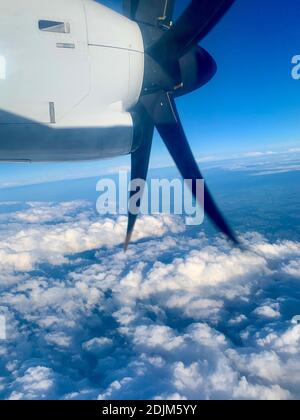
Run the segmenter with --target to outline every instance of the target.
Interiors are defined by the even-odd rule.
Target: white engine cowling
[[[137,24],[92,0],[0,0],[0,160],[20,160],[41,161],[54,160],[95,159],[129,153],[132,149],[133,135],[133,121],[128,111],[138,100],[143,82],[144,64],[144,56],[142,35]]]

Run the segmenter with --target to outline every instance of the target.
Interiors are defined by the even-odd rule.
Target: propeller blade
[[[214,27],[233,4],[235,0],[192,0],[190,4],[183,13],[176,23],[147,51],[153,58],[161,62],[172,60],[177,60],[185,55],[188,51],[199,43]]]
[[[196,181],[203,178],[192,152],[185,134],[176,106],[173,96],[163,92],[158,99],[158,104],[153,115],[156,127],[184,180],[193,180],[192,195],[197,199]],[[223,233],[236,244],[239,244],[238,240],[215,203],[209,190],[205,184],[204,199],[205,211],[213,222],[219,229]],[[204,203],[198,203],[202,205]]]
[[[133,186],[132,182],[135,180],[142,180],[146,182],[148,171],[153,138],[154,126],[152,122],[144,111],[139,113],[140,116],[142,116],[142,128],[143,126],[142,141],[140,147],[136,151],[131,154],[131,184],[133,188]],[[125,253],[129,246],[138,216],[141,203],[141,198],[135,203],[135,207],[138,207],[133,209],[131,201],[132,197],[138,192],[136,191],[132,191],[131,187],[129,206],[128,211],[128,222],[127,233],[124,248]],[[142,196],[144,188],[139,191],[140,196]]]

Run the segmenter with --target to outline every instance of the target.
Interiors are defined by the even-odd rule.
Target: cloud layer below
[[[300,399],[300,325],[293,321],[294,315],[300,315],[300,243],[288,241],[271,243],[257,233],[249,233],[243,238],[247,251],[232,249],[220,236],[209,240],[202,234],[190,237],[179,219],[168,217],[145,217],[139,221],[134,245],[126,255],[121,251],[127,219],[99,219],[85,202],[29,204],[24,209],[1,215],[0,240],[0,309],[6,318],[7,340],[0,341],[0,396],[9,399],[123,399],[127,398],[168,399]]]

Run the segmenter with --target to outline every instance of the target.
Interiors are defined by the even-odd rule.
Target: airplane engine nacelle
[[[137,24],[92,0],[0,0],[0,161],[16,160],[43,161],[96,159],[130,153],[134,147],[134,124],[128,110],[138,102],[143,81],[144,60],[142,35]]]

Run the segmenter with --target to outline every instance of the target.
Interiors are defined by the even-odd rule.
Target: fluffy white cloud
[[[41,399],[49,396],[49,392],[51,392],[54,386],[53,374],[52,370],[46,367],[38,366],[27,369],[23,376],[16,379],[13,385],[17,390],[13,391],[8,399],[14,400],[27,399]]]
[[[279,334],[275,331],[270,332],[263,338],[258,340],[258,344],[262,346],[262,347],[271,348],[275,349],[281,353],[284,353],[294,355],[298,355],[299,351],[300,339],[300,324],[294,325],[287,329],[283,333]]]
[[[280,318],[279,304],[275,304],[271,306],[265,305],[261,306],[255,309],[254,314],[260,317],[263,317],[272,319]]]
[[[103,337],[99,338],[94,338],[82,344],[83,350],[93,353],[98,354],[102,352],[110,349],[113,345],[113,341],[110,339],[106,337]]]
[[[169,351],[175,350],[181,346],[183,342],[183,338],[175,335],[171,328],[164,326],[155,326],[139,326],[134,330],[133,337],[133,341],[134,345],[144,348],[153,349],[160,349],[164,350]],[[127,330],[123,329],[124,333]]]
[[[296,278],[300,279],[300,260],[296,260],[294,261],[290,261],[286,266],[285,264],[284,270],[286,273]]]

